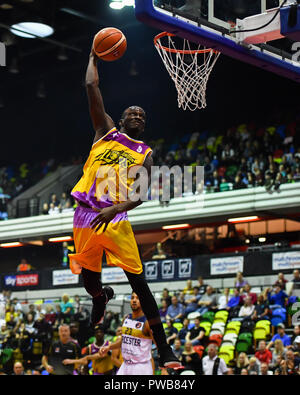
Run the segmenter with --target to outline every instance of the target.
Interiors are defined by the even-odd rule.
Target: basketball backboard
[[[249,63],[296,81],[300,83],[300,0],[136,0],[136,15],[138,19],[145,23],[157,28],[217,50],[224,54]],[[293,24],[291,28],[291,19]]]

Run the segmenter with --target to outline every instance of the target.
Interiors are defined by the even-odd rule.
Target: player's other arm
[[[103,100],[102,95],[99,88],[99,77],[97,65],[98,59],[92,48],[90,55],[86,75],[86,79],[85,83],[86,87],[89,105],[89,109],[94,129],[96,133],[95,135],[94,142],[98,140],[105,134],[115,126],[113,121],[110,116],[106,113]]]

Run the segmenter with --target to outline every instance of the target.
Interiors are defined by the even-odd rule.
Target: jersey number
[[[128,326],[125,331],[125,334],[128,335],[132,335],[132,328],[128,328]]]

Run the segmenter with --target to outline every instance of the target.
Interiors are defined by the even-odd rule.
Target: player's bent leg
[[[167,344],[165,332],[161,321],[158,308],[156,302],[152,293],[145,279],[143,274],[135,274],[125,271],[124,271],[134,292],[138,295],[141,305],[143,311],[148,321],[153,334],[154,339],[157,345],[160,356],[159,363],[161,367],[169,367],[171,368],[181,366],[181,364],[174,354],[169,344]]]
[[[82,274],[83,278],[84,286],[86,290],[92,297],[92,302],[93,304],[91,316],[91,321],[92,327],[102,322],[105,314],[105,307],[109,300],[113,298],[114,292],[112,288],[108,286],[103,288],[100,278],[101,274],[97,272],[94,272],[84,268],[82,268]]]

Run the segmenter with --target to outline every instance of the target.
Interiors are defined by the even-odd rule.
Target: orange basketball
[[[93,44],[93,48],[97,56],[101,59],[105,61],[114,61],[120,59],[124,54],[127,48],[127,41],[125,35],[121,31],[117,29],[112,27],[108,27],[103,29],[96,34],[94,38]]]

